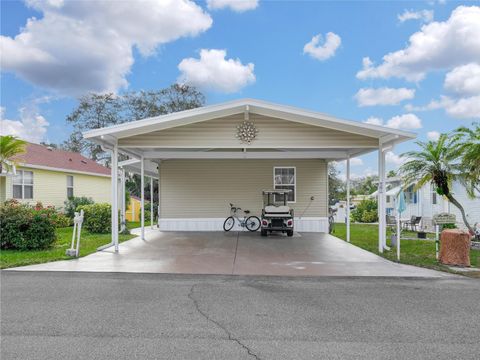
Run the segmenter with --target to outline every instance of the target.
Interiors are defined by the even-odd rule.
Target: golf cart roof
[[[291,192],[293,190],[289,189],[281,189],[276,190],[263,190],[263,194],[266,195],[270,194],[281,195],[287,194]]]

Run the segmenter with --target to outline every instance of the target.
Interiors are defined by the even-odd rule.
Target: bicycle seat
[[[244,210],[245,215],[246,214],[249,214],[250,212],[250,210]]]

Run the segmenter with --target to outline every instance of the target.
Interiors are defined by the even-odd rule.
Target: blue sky
[[[139,9],[126,2],[82,2],[70,3],[57,0],[30,2],[5,1],[1,3],[2,66],[1,83],[2,132],[16,133],[35,141],[43,140],[59,143],[68,137],[70,130],[64,119],[77,104],[76,98],[87,91],[159,89],[178,81],[195,84],[203,90],[209,104],[244,97],[251,97],[316,110],[359,122],[370,121],[417,132],[421,141],[479,119],[480,83],[480,2],[428,1],[401,2],[359,1],[240,1],[223,0],[166,2],[162,5],[146,3]],[[354,161],[352,171],[357,176],[374,173],[376,169],[376,153]],[[388,169],[399,167],[398,154],[415,146],[410,143],[398,146],[388,158]],[[311,41],[315,35],[321,35],[317,43]],[[392,54],[388,60],[381,60],[386,54]],[[414,33],[417,40],[409,40]]]

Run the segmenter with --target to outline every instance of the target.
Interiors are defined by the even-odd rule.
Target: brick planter
[[[470,235],[466,232],[456,229],[445,229],[441,234],[439,261],[443,264],[470,267],[470,259],[469,255],[470,249]]]

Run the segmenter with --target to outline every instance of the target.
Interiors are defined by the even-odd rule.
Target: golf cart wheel
[[[253,232],[257,231],[260,227],[260,219],[256,216],[251,216],[246,219],[246,227],[249,231]]]
[[[268,234],[267,230],[265,229],[261,229],[261,236],[262,236],[266,237]]]
[[[223,225],[223,229],[228,232],[229,231],[233,228],[235,221],[233,217],[232,216],[228,216],[230,217],[227,217]]]
[[[294,232],[292,231],[294,230],[288,230],[287,232],[287,236],[290,237],[292,237]]]

